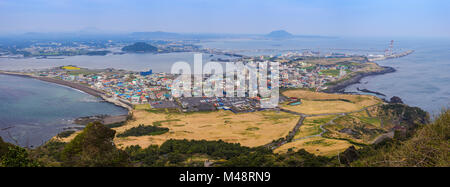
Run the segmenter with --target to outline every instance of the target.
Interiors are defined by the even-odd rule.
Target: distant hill
[[[132,45],[126,46],[122,48],[122,51],[136,53],[142,53],[157,52],[158,49],[155,47],[146,43],[142,42],[137,42]]]
[[[295,36],[290,33],[286,31],[282,30],[276,30],[278,31],[273,31],[270,33],[266,35],[265,36],[269,38],[283,39],[286,38],[292,38]]]
[[[148,40],[175,39],[208,39],[227,38],[237,38],[242,37],[248,35],[230,34],[224,34],[204,33],[176,33],[170,32],[156,31],[154,32],[136,32],[129,34],[129,38],[130,37],[134,39],[144,40]]]
[[[283,39],[300,38],[325,38],[329,39],[334,38],[338,38],[336,37],[329,36],[311,35],[294,35],[284,30],[276,30],[278,31],[273,31],[266,35],[264,35],[265,38],[274,39]]]
[[[173,39],[182,37],[182,35],[181,34],[168,32],[157,31],[155,32],[137,32],[131,33],[131,36],[136,38],[151,39]]]

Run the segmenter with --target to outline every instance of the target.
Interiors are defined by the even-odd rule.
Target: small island
[[[129,45],[122,48],[122,51],[126,52],[135,53],[150,53],[157,52],[158,50],[158,48],[146,43],[142,42],[138,42],[131,45]]]
[[[282,30],[276,30],[278,31],[273,31],[265,36],[265,37],[275,39],[285,39],[292,38],[295,36],[290,33],[286,31]]]

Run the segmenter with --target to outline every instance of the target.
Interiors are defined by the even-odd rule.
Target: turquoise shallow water
[[[114,115],[127,114],[126,110],[109,103],[104,102],[97,98],[74,89],[29,78],[18,77],[14,76],[0,75],[0,130],[0,136],[7,141],[24,146],[34,146],[39,145],[46,141],[67,127],[77,126],[72,123],[73,118],[103,114]]]

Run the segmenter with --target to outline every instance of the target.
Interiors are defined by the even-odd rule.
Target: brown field
[[[81,133],[83,131],[78,130],[80,131],[77,131],[69,136],[65,138],[59,138],[56,136],[55,136],[50,140],[57,140],[55,141],[65,142],[67,143],[74,139],[77,135]]]
[[[315,92],[307,90],[298,89],[294,90],[288,90],[282,93],[286,96],[289,97],[296,97],[309,100],[314,100],[335,99],[344,99],[349,100],[352,102],[362,102],[362,104],[366,104],[371,105],[371,102],[378,101],[374,103],[381,102],[381,100],[380,99],[374,96],[364,95],[359,95],[339,94],[332,94],[320,92]]]
[[[156,125],[169,128],[169,132],[161,135],[149,136],[115,138],[114,142],[118,147],[123,148],[132,145],[139,145],[144,148],[153,145],[160,145],[169,139],[208,140],[221,140],[232,143],[239,143],[244,146],[254,147],[264,145],[287,135],[294,128],[300,116],[282,112],[268,111],[262,111],[250,113],[236,114],[229,111],[182,113],[166,110],[152,110],[146,105],[138,105],[133,112],[133,119],[128,121],[124,126],[114,128],[118,134],[141,124],[148,125]],[[297,106],[280,105],[283,108],[305,114],[319,114],[356,112],[345,117],[354,119],[345,124],[336,119],[334,124],[324,127],[331,131],[326,134],[331,137],[348,138],[358,142],[364,143],[374,138],[374,136],[367,137],[363,136],[362,140],[358,140],[337,131],[345,126],[355,126],[352,124],[367,123],[366,128],[376,128],[380,126],[380,121],[372,116],[376,116],[378,107],[372,107],[368,109],[370,116],[366,111],[354,112],[363,108],[384,102],[377,97],[365,95],[354,95],[330,94],[299,89],[282,92],[285,96],[302,98],[302,104]],[[317,155],[333,156],[353,145],[347,141],[320,137],[313,137],[288,143],[276,149],[275,152],[286,152],[290,147],[294,150],[303,149]],[[306,117],[294,139],[319,134],[322,130],[318,127],[337,117],[333,115],[326,116]],[[71,140],[81,132],[77,132],[66,138],[58,140],[66,142]]]
[[[343,140],[330,139],[319,137],[312,137],[314,138],[310,138],[296,141],[285,144],[278,148],[273,152],[278,153],[284,153],[288,151],[288,149],[292,148],[294,152],[300,149],[304,149],[309,152],[317,155],[326,156],[334,156],[338,154],[340,152],[342,152],[349,147],[353,145],[348,142]]]
[[[314,92],[305,90],[289,90],[282,93],[288,97],[297,97],[302,99],[302,104],[296,106],[282,105],[283,108],[297,112],[307,114],[314,114],[337,113],[343,113],[356,111],[366,107],[382,103],[382,100],[374,96],[362,95],[354,95],[332,94],[318,92]],[[350,101],[350,102],[339,100],[336,99],[344,99]]]
[[[362,108],[363,107],[358,106],[358,105],[346,102],[340,101],[315,101],[303,100],[301,105],[293,106],[286,105],[282,105],[282,109],[283,108],[293,111],[305,114],[324,114],[341,113],[350,112],[358,110]]]
[[[365,63],[365,66],[364,67],[359,70],[361,71],[366,72],[377,71],[375,70],[380,70],[384,69],[377,64],[375,63]]]
[[[115,138],[115,144],[121,148],[132,145],[138,145],[145,147],[154,144],[160,145],[169,139],[220,140],[233,143],[240,143],[241,145],[253,147],[263,145],[269,143],[274,140],[286,136],[291,129],[295,126],[299,118],[299,116],[281,112],[279,113],[272,111],[263,111],[250,113],[236,114],[229,111],[203,112],[186,114],[187,113],[154,113],[141,110],[136,110],[134,113],[134,120],[130,120],[126,125],[114,129],[119,133],[143,123],[145,125],[159,124],[170,129],[167,133],[161,135],[151,136],[130,137],[120,138]]]

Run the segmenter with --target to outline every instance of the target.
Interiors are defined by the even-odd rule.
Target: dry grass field
[[[83,131],[76,131],[76,132],[67,137],[64,138],[60,138],[56,136],[55,136],[50,140],[57,140],[55,141],[65,142],[67,143],[74,139],[77,135],[81,133]]]
[[[381,103],[383,101],[374,96],[362,95],[354,95],[332,94],[325,93],[315,92],[304,90],[289,90],[282,93],[288,97],[296,97],[302,99],[302,104],[295,106],[291,106],[284,104],[282,106],[283,108],[297,112],[307,114],[315,114],[338,113],[343,113],[356,111],[363,108]]]
[[[143,148],[153,144],[160,145],[168,139],[184,139],[207,140],[220,140],[233,143],[240,143],[241,145],[253,147],[263,145],[269,143],[274,140],[286,136],[291,129],[295,126],[299,118],[299,116],[281,112],[279,113],[272,111],[262,111],[250,113],[235,114],[229,111],[202,112],[192,113],[158,113],[148,112],[144,110],[136,110],[134,113],[134,119],[129,121],[123,127],[114,128],[119,134],[128,129],[138,126],[139,124],[150,125],[158,125],[169,128],[169,132],[161,135],[133,137],[115,138],[115,144],[121,148],[132,145],[139,145]]]
[[[373,124],[375,127],[380,125],[379,121],[369,116],[365,110],[359,112],[355,112],[366,107],[372,106],[382,103],[384,102],[377,97],[365,95],[355,95],[333,94],[323,93],[300,89],[298,90],[289,90],[282,93],[288,97],[296,97],[302,99],[302,105],[291,106],[284,104],[280,107],[293,111],[310,115],[319,114],[345,113],[354,112],[350,116],[354,116],[354,118],[362,121],[368,124]],[[288,143],[275,150],[275,152],[285,152],[291,147],[293,150],[304,149],[309,152],[319,155],[331,156],[341,152],[352,145],[352,144],[344,140],[339,140],[322,137],[308,137],[310,138],[302,139]],[[338,118],[334,115],[329,115],[325,116],[306,117],[302,126],[294,137],[294,139],[316,135],[322,132],[320,126],[327,123],[333,119],[343,119],[343,117]],[[343,125],[339,120],[338,120],[338,124],[333,124],[329,126],[324,127],[328,129],[339,125],[341,130]],[[342,137],[343,134],[333,130],[333,132],[329,132],[326,134],[334,134],[336,133],[340,135],[335,137],[354,139],[349,137]],[[369,111],[373,114],[376,112]],[[357,142],[365,142],[354,140]],[[372,107],[369,108],[370,111]]]
[[[303,139],[305,140],[300,140],[288,143],[283,145],[274,151],[276,153],[284,153],[288,151],[288,149],[293,149],[291,150],[296,151],[300,149],[304,149],[309,152],[317,155],[326,156],[333,156],[338,154],[338,153],[343,151],[353,145],[348,142],[344,140],[329,139],[320,137],[312,137],[314,138]]]
[[[283,112],[267,111],[261,111],[249,113],[235,114],[229,111],[224,111],[185,113],[167,110],[152,110],[146,105],[138,105],[133,112],[133,118],[120,127],[113,128],[119,134],[138,125],[154,125],[169,128],[169,132],[160,135],[117,137],[113,140],[120,149],[133,145],[144,147],[151,145],[160,145],[169,139],[208,140],[221,140],[232,143],[239,143],[244,146],[254,147],[264,145],[287,135],[295,126],[300,116]],[[326,137],[348,138],[361,143],[365,143],[375,137],[374,135],[369,137],[363,136],[360,141],[337,131],[349,125],[364,123],[368,129],[380,127],[380,121],[371,116],[377,113],[377,107],[371,107],[366,111],[354,112],[366,107],[371,106],[384,102],[375,96],[359,95],[330,94],[303,90],[289,90],[282,93],[286,96],[301,98],[303,104],[295,106],[281,105],[282,108],[306,114],[316,114],[339,113],[355,112],[345,117],[333,115],[306,117],[294,139],[298,139],[304,137],[308,138],[290,142],[273,151],[278,152],[286,152],[290,147],[294,150],[303,149],[314,154],[329,156],[336,155],[352,145],[349,141],[332,139]],[[320,126],[334,119],[335,123],[325,127],[331,131],[324,137],[308,137],[322,133]],[[74,138],[80,132],[76,132],[67,138],[58,140],[67,142]],[[351,123],[346,124],[344,118],[352,118]]]
[[[356,60],[364,60],[360,57],[346,57],[344,58],[327,58],[311,59],[305,60],[305,62],[313,64],[328,65],[332,65],[341,62],[346,62]]]
[[[316,101],[302,100],[302,104],[296,106],[282,105],[282,108],[301,113],[306,114],[324,114],[341,113],[350,112],[358,110],[362,108],[362,107],[356,104],[351,103],[342,101]]]
[[[364,67],[360,69],[360,71],[367,72],[375,71],[379,71],[383,69],[382,67],[375,63],[365,63],[365,66]]]
[[[320,128],[320,126],[327,123],[333,119],[337,117],[335,116],[318,116],[314,117],[308,117],[303,121],[303,125],[299,128],[299,130],[295,136],[294,135],[294,139],[296,139],[309,136],[317,135],[321,133],[322,131]]]
[[[328,156],[333,156],[342,151],[346,149],[352,145],[347,141],[314,136],[319,134],[323,131],[320,128],[320,126],[329,122],[334,119],[340,118],[339,116],[334,115],[324,116],[307,117],[304,121],[298,132],[294,137],[294,141],[286,144],[276,149],[275,152],[286,152],[290,147],[295,151],[299,149],[304,149],[309,152],[317,155]],[[300,139],[305,137],[307,139]]]
[[[338,99],[344,99],[357,103],[367,105],[367,106],[375,104],[382,101],[380,99],[374,96],[366,95],[360,95],[338,94],[334,94],[319,92],[315,92],[307,90],[299,89],[295,89],[297,90],[288,90],[282,93],[284,95],[288,97],[297,97],[302,99],[311,100],[317,100]]]

